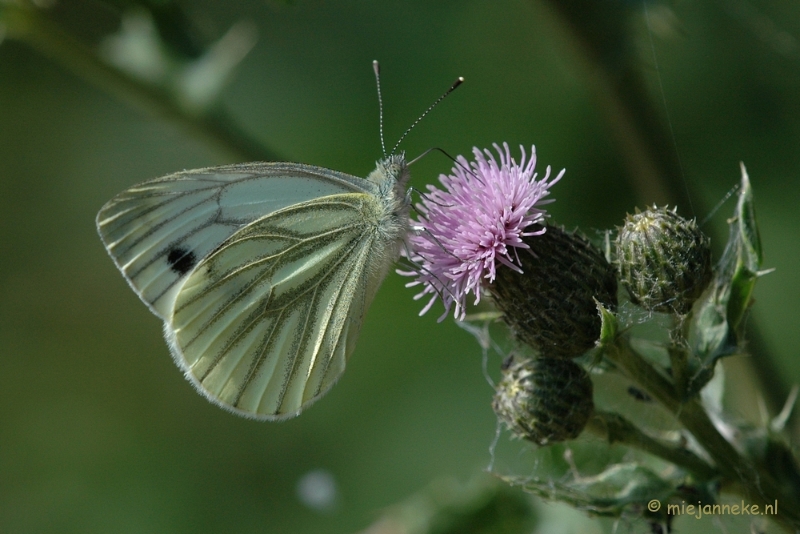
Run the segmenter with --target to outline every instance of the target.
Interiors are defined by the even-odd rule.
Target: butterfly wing
[[[354,193],[331,195],[295,204],[260,218],[235,233],[191,272],[177,295],[173,314],[165,326],[175,359],[198,389],[214,402],[243,415],[267,419],[279,419],[294,416],[329,389],[344,370],[346,359],[352,353],[363,315],[389,264],[396,259],[397,242],[387,242],[375,228],[381,209],[379,198],[372,194]]]
[[[289,206],[323,196],[347,193],[364,193],[377,194],[377,187],[366,180],[323,168],[293,163],[250,163],[180,172],[137,185],[116,196],[101,209],[97,217],[98,231],[110,255],[133,289],[155,314],[165,320],[170,318],[175,300],[183,282],[199,263],[241,228],[263,216]]]

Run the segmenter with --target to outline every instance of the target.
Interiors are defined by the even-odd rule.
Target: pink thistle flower
[[[445,191],[428,184],[428,192],[416,206],[420,220],[411,222],[413,233],[409,236],[410,260],[416,267],[413,271],[398,271],[399,274],[416,277],[407,287],[422,285],[423,289],[414,299],[432,296],[419,315],[425,314],[439,296],[442,300],[446,310],[439,320],[443,320],[455,303],[454,316],[459,320],[464,318],[466,295],[474,293],[476,305],[480,300],[482,284],[494,282],[498,263],[522,273],[517,250],[530,248],[522,238],[545,233],[544,227],[526,231],[529,227],[543,223],[547,213],[540,207],[554,200],[543,200],[549,193],[549,188],[563,177],[564,169],[551,181],[549,165],[542,179],[537,180],[535,147],[532,147],[530,160],[526,161],[525,151],[521,145],[522,160],[519,164],[511,157],[508,145],[504,142],[502,151],[497,144],[493,145],[500,158],[499,164],[490,151],[473,148],[475,161],[470,163],[462,156],[457,157],[451,176],[439,175]]]

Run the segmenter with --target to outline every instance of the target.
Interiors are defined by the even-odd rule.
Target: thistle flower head
[[[601,321],[597,308],[597,301],[612,309],[617,305],[617,282],[614,267],[608,263],[600,250],[579,233],[567,231],[560,227],[548,225],[545,234],[529,240],[531,251],[520,255],[522,274],[508,270],[499,271],[496,282],[488,288],[498,309],[503,312],[503,318],[518,340],[536,349],[541,357],[554,358],[571,358],[581,355],[594,346],[600,335]]]
[[[594,410],[592,381],[586,371],[571,360],[546,358],[510,362],[503,372],[503,377],[498,385],[493,401],[493,409],[500,420],[519,437],[541,445],[546,445],[576,438],[581,433]]]
[[[427,312],[439,296],[443,301],[445,312],[440,319],[445,317],[454,304],[456,318],[464,318],[466,297],[471,292],[475,297],[475,303],[479,302],[482,283],[495,281],[498,263],[521,273],[517,248],[528,248],[522,238],[542,234],[545,229],[537,225],[544,221],[547,212],[540,207],[553,201],[545,199],[551,186],[563,176],[564,170],[551,180],[549,165],[542,179],[537,179],[535,146],[531,150],[530,160],[526,158],[525,149],[521,147],[522,157],[519,164],[512,157],[508,146],[505,142],[502,149],[494,143],[500,161],[488,150],[473,149],[474,161],[470,162],[460,155],[450,175],[439,176],[444,190],[429,185],[427,192],[416,206],[419,221],[411,221],[414,232],[409,238],[410,260],[417,268],[413,271],[397,271],[401,274],[417,277],[406,286],[422,285],[423,289],[415,298],[432,296],[420,314]]]
[[[620,278],[627,289],[632,301],[648,310],[670,313],[686,314],[711,280],[712,274],[710,240],[699,228],[694,220],[688,220],[678,215],[675,210],[654,207],[628,216],[616,239],[617,260]]]

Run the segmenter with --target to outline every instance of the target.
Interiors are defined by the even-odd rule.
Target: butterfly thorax
[[[410,205],[405,186],[410,176],[407,164],[403,154],[389,156],[377,162],[376,169],[366,178],[371,182],[375,183],[379,188],[380,211],[376,218],[377,225],[376,229],[383,244],[396,243],[398,247],[390,247],[399,251],[399,247],[408,229],[408,217]]]

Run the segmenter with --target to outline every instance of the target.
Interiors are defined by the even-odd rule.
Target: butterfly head
[[[399,187],[404,189],[405,185],[409,178],[408,164],[407,164],[404,153],[395,155],[391,155],[377,162],[376,167],[368,176],[367,179],[382,188],[386,187],[391,188]]]

